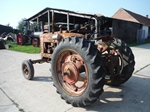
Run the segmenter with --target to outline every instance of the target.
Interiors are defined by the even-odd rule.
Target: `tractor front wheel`
[[[26,60],[22,62],[22,72],[24,77],[29,80],[32,80],[34,76],[34,68],[32,62],[30,60]]]

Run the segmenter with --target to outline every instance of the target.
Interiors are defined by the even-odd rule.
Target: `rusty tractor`
[[[38,63],[47,62],[51,62],[51,70],[53,82],[56,88],[62,99],[63,99],[68,103],[78,107],[79,106],[83,107],[94,103],[99,97],[103,91],[104,84],[106,84],[114,86],[118,86],[124,83],[131,77],[134,70],[135,63],[133,54],[130,48],[126,43],[119,39],[114,37],[109,29],[105,30],[104,35],[101,35],[100,30],[101,23],[103,23],[101,17],[93,16],[85,24],[81,26],[80,24],[75,24],[74,29],[70,30],[64,30],[62,25],[59,26],[59,31],[55,31],[52,28],[52,32],[44,33],[40,35],[41,59],[33,60],[29,59],[22,62],[22,71],[25,78],[29,80],[32,80],[34,76],[34,69],[33,64]],[[94,24],[93,22],[94,19]]]

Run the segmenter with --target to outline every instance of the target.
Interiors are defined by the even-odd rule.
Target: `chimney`
[[[148,15],[146,15],[146,18],[148,18]]]

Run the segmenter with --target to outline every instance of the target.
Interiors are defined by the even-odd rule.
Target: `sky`
[[[150,0],[0,0],[0,24],[5,25],[9,25],[14,28],[17,28],[18,22],[21,21],[22,18],[29,18],[42,10],[47,7],[53,8],[64,9],[77,12],[88,13],[97,14],[101,14],[105,16],[110,17],[114,15],[120,8],[123,8],[131,11],[144,16],[149,15],[149,19],[150,17]]]

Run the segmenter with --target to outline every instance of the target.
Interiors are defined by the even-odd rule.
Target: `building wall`
[[[150,26],[148,29],[148,39],[150,39]]]
[[[145,32],[145,37],[143,38],[147,39],[148,38],[149,28],[148,26],[143,25],[142,30],[146,31]]]
[[[114,34],[116,38],[119,38],[128,43],[133,43],[137,42],[137,31],[142,28],[142,25],[135,23],[126,21],[118,20],[113,20],[112,24],[113,28],[113,36]]]
[[[148,26],[143,25],[141,29],[137,31],[137,42],[143,42],[147,39],[149,39],[149,35],[150,31]]]

